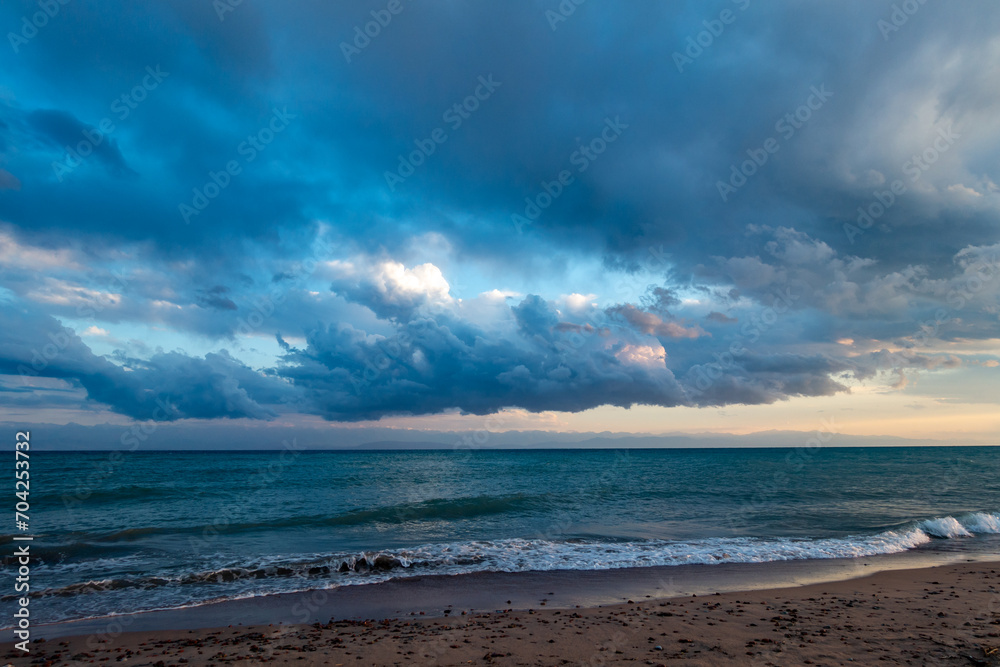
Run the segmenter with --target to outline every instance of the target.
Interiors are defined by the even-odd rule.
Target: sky
[[[985,0],[964,3],[852,0],[834,3],[636,2],[623,6],[580,0],[497,3],[181,1],[151,4],[78,0],[6,1],[0,14],[0,421],[18,424],[208,424],[445,430],[481,429],[651,433],[748,433],[771,429],[813,431],[832,418],[843,433],[995,443],[1000,432],[1000,215],[1000,6]]]

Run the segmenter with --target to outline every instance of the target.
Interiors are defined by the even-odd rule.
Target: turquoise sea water
[[[598,569],[663,565],[853,557],[918,549],[998,551],[1000,539],[1000,448],[827,448],[782,449],[466,451],[256,452],[32,453],[33,617],[35,623],[202,603],[211,600],[369,583],[396,577],[494,570]]]

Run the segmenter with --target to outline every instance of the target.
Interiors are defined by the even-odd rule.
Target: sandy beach
[[[554,609],[543,598],[537,608],[500,610],[488,613],[452,609],[437,617],[420,611],[407,618],[344,620],[298,625],[275,624],[82,635],[33,642],[29,656],[15,650],[9,641],[0,647],[8,663],[53,665],[118,663],[136,666],[229,664],[362,665],[721,665],[1000,665],[1000,562],[977,562],[918,569],[881,571],[866,577],[787,588],[660,599],[642,596],[622,604]]]

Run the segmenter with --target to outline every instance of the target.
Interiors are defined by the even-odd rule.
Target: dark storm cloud
[[[520,5],[411,4],[348,62],[341,44],[355,40],[355,28],[372,20],[367,7],[324,3],[242,5],[220,19],[210,5],[173,4],[121,13],[73,2],[19,56],[11,84],[29,98],[38,77],[67,86],[66,108],[55,112],[92,124],[116,96],[129,90],[146,66],[161,64],[171,75],[117,130],[144,179],[128,188],[96,175],[76,179],[87,188],[53,188],[47,164],[18,159],[16,177],[34,186],[0,202],[0,215],[33,228],[66,227],[68,206],[75,207],[74,228],[196,246],[235,229],[247,237],[267,238],[269,226],[301,226],[313,215],[334,218],[344,236],[362,244],[395,246],[415,217],[482,257],[511,259],[521,242],[509,218],[566,168],[575,179],[528,229],[532,239],[569,244],[581,251],[627,256],[657,242],[671,244],[682,264],[697,263],[705,247],[727,255],[739,249],[738,233],[756,212],[842,245],[842,227],[877,189],[869,171],[896,179],[908,154],[897,149],[888,128],[911,117],[916,107],[936,103],[934,122],[954,122],[965,140],[995,144],[996,135],[983,119],[997,101],[976,43],[990,38],[991,5],[924,6],[904,28],[884,39],[877,22],[891,14],[891,3],[855,2],[836,7],[819,5],[793,14],[755,3],[664,5],[637,2],[626,12],[598,5],[583,7],[553,30],[545,15],[549,2]],[[956,201],[928,211],[924,193],[911,192],[879,222],[909,229],[887,261],[906,262],[905,253],[924,253],[934,221],[951,214],[966,219],[941,248],[952,253],[980,240],[991,220]],[[274,106],[287,106],[299,118],[229,184],[192,225],[177,225],[177,208],[235,158],[241,142],[264,127]],[[717,183],[773,135],[781,148],[727,204],[718,199]],[[737,20],[680,73],[674,58],[722,7],[734,10]],[[384,178],[439,127],[448,138],[392,194]],[[609,115],[630,126],[581,172],[572,155],[600,133]],[[834,94],[789,138],[774,125],[808,101],[813,87],[823,84]],[[479,77],[491,75],[502,84],[472,112],[448,112],[476,93]],[[939,182],[967,177],[961,162],[948,157],[924,177]],[[931,67],[914,76],[912,62],[954,61],[946,76]],[[966,152],[969,172],[982,175],[993,168]],[[881,245],[882,233],[872,231],[859,240],[865,250]],[[893,101],[884,114],[860,114],[879,102]],[[12,20],[34,5],[7,3]],[[923,150],[918,140],[904,149]]]
[[[675,332],[649,331],[644,320],[610,328],[559,321],[552,306],[533,294],[511,308],[517,332],[465,331],[464,337],[454,334],[449,316],[413,319],[391,336],[371,336],[348,325],[329,326],[309,334],[306,349],[295,349],[283,342],[287,366],[278,372],[305,392],[305,402],[327,419],[342,421],[373,419],[389,415],[436,413],[454,407],[471,414],[487,414],[512,405],[532,411],[553,410],[578,411],[602,405],[714,406],[732,404],[765,404],[800,396],[826,396],[849,390],[848,380],[868,379],[881,372],[894,373],[899,380],[909,371],[957,367],[957,356],[882,351],[850,359],[818,354],[809,355],[742,348],[738,353],[717,354],[702,363],[657,359],[648,334],[675,339]]]
[[[730,317],[721,312],[711,311],[705,318],[709,320],[718,323],[728,324],[729,323],[734,323],[739,320],[736,318]]]
[[[605,311],[610,315],[619,318],[638,331],[646,334],[664,338],[697,338],[706,334],[701,328],[696,325],[692,327],[686,327],[678,323],[665,321],[656,314],[645,311],[630,304],[613,306]]]
[[[481,331],[465,336],[456,335],[447,325],[428,319],[414,320],[392,336],[372,338],[344,324],[311,333],[306,350],[295,350],[286,357],[291,365],[281,372],[305,390],[308,399],[323,417],[334,420],[372,419],[388,415],[433,413],[456,407],[470,414],[488,414],[506,406],[522,406],[529,410],[578,410],[609,403],[622,406],[637,404],[679,405],[687,402],[683,391],[667,368],[628,365],[616,355],[626,347],[623,343],[606,344],[599,334],[585,337],[559,330],[549,308],[536,297],[528,297],[515,308],[518,331],[511,336]]]
[[[48,139],[60,150],[66,147],[74,147],[85,142],[97,157],[105,164],[112,175],[119,176],[134,173],[128,166],[114,139],[104,139],[96,127],[86,125],[67,112],[56,110],[37,110],[28,114],[26,118],[28,124],[39,133]]]
[[[741,293],[763,304],[781,304],[785,310],[812,311],[812,317],[826,326],[825,340],[835,340],[846,333],[876,339],[898,338],[904,343],[916,334],[921,321],[935,313],[938,325],[948,321],[955,328],[950,335],[989,339],[996,334],[996,301],[1000,292],[1000,244],[965,247],[952,256],[942,269],[933,272],[926,266],[910,265],[894,270],[874,258],[838,253],[828,245],[796,230],[750,225],[745,235],[746,250],[754,254],[738,257],[713,257],[709,264],[696,267],[695,272],[701,279],[734,284]]]
[[[722,341],[714,348],[685,352],[671,344],[678,332],[637,316],[638,308],[623,318],[620,310],[609,309],[601,325],[560,320],[553,305],[532,294],[510,308],[512,328],[484,329],[446,309],[394,322],[391,334],[372,334],[347,324],[325,325],[310,331],[301,350],[278,337],[285,356],[279,368],[257,372],[223,351],[196,358],[179,352],[156,352],[142,359],[116,355],[115,363],[95,355],[74,333],[50,317],[28,309],[11,309],[12,333],[0,345],[0,374],[64,380],[84,390],[88,399],[136,419],[239,418],[269,419],[282,410],[312,413],[334,421],[357,421],[396,415],[436,413],[456,408],[466,413],[488,414],[510,406],[534,411],[553,410],[577,411],[604,405],[698,406],[771,403],[797,396],[824,396],[848,390],[847,379],[867,379],[880,372],[892,373],[900,385],[911,371],[957,367],[958,357],[883,350],[855,358],[777,352],[751,343],[735,352],[708,352],[726,349]],[[657,339],[669,350],[665,360]]]
[[[884,28],[894,3],[858,1],[788,8],[756,2],[583,4],[565,21],[551,22],[556,3],[408,3],[372,36],[358,37],[385,3],[242,3],[220,14],[213,3],[120,4],[73,1],[19,49],[0,49],[0,224],[22,247],[75,248],[78,271],[3,266],[2,285],[30,308],[40,333],[69,341],[41,374],[75,383],[93,400],[136,418],[149,416],[161,394],[179,417],[267,417],[286,407],[346,420],[452,408],[481,413],[505,406],[576,411],[603,404],[709,405],[759,403],[845,391],[851,378],[950,367],[934,355],[868,357],[808,348],[846,337],[918,349],[921,330],[945,338],[996,338],[996,298],[998,101],[995,3],[925,4],[896,31]],[[262,373],[224,354],[149,353],[144,359],[96,356],[52,318],[79,319],[83,307],[106,323],[140,323],[224,341],[244,334],[306,336],[301,349],[284,342],[284,364]],[[549,295],[520,297],[488,323],[463,314],[440,270],[425,260],[399,265],[417,235],[439,233],[466,264],[535,276]],[[637,299],[602,293],[599,312],[563,313],[553,296],[582,290],[565,278],[573,261],[641,275]],[[115,125],[77,169],[59,177],[52,164],[106,117]],[[6,372],[30,362],[38,344],[13,332],[0,336]],[[0,4],[3,25],[15,26],[38,5],[27,0]],[[298,267],[323,227],[327,249],[312,263],[334,262],[318,273]],[[699,48],[689,47],[724,8],[736,18]],[[670,259],[643,273],[644,261],[654,248]],[[151,67],[169,74],[137,95]],[[511,220],[533,208],[538,214],[519,230]],[[330,288],[319,292],[302,277],[314,275]],[[127,280],[115,284],[105,274],[125,268]],[[749,350],[727,362],[734,343]]]
[[[224,295],[231,290],[224,286],[216,286],[207,290],[203,290],[198,294],[197,299],[198,303],[203,306],[220,310],[229,310],[233,311],[237,310],[236,304],[229,298]]]
[[[126,360],[126,365],[117,365],[93,354],[78,336],[47,315],[16,307],[4,310],[5,320],[11,327],[0,343],[0,373],[30,380],[34,378],[53,378],[67,381],[84,389],[90,400],[110,406],[112,410],[139,420],[170,420],[184,418],[270,418],[274,414],[250,396],[250,392],[267,403],[278,403],[293,396],[286,384],[256,372],[226,354],[210,354],[200,359],[176,353],[158,353],[145,360]]]
[[[80,389],[69,386],[61,386],[57,383],[42,384],[33,379],[35,386],[25,386],[23,379],[19,377],[5,376],[0,375],[0,398],[6,406],[17,408],[37,408],[42,409],[56,407],[78,407],[86,397],[85,392]]]

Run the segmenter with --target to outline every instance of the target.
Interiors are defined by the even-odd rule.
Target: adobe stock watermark
[[[91,464],[91,473],[84,478],[82,470],[78,471],[80,475],[72,493],[64,493],[61,498],[64,508],[71,513],[75,512],[77,507],[90,498],[94,491],[99,488],[102,482],[113,475],[118,467],[126,460],[126,455],[133,453],[158,430],[160,423],[173,421],[180,416],[179,412],[162,394],[158,394],[154,402],[156,406],[151,412],[149,419],[141,421],[135,420],[131,426],[124,429],[119,439],[120,445],[129,449],[111,451],[103,462],[95,462]]]
[[[29,367],[23,363],[19,364],[17,370],[23,384],[27,384],[28,378],[38,377],[46,368],[66,350],[73,340],[65,327],[55,333],[48,333],[47,337],[50,342],[44,344],[40,348],[33,348]]]
[[[237,158],[229,160],[219,172],[209,171],[207,181],[200,187],[193,188],[193,195],[190,203],[179,203],[179,212],[185,224],[189,224],[192,217],[200,215],[231,183],[233,178],[241,174],[244,166],[251,163],[274,141],[275,137],[287,128],[290,120],[297,118],[297,114],[291,114],[285,106],[281,111],[273,107],[271,117],[267,124],[255,133],[250,135],[236,147],[236,151],[241,160]]]
[[[485,416],[480,428],[473,431],[455,432],[456,439],[451,446],[451,454],[437,464],[436,471],[447,478],[461,473],[457,467],[469,463],[473,457],[473,452],[483,450],[493,435],[503,433],[503,429],[508,423],[510,416],[500,412]],[[422,485],[411,489],[404,496],[405,502],[397,506],[394,514],[398,522],[404,523],[422,518],[414,504],[432,501],[439,497],[439,491],[435,491],[433,486]]]
[[[511,220],[519,234],[523,233],[524,226],[529,225],[539,218],[542,212],[551,206],[554,201],[560,197],[568,186],[575,182],[575,177],[571,169],[563,169],[550,181],[541,181],[542,192],[537,193],[534,197],[524,197],[525,205],[523,213],[515,213],[510,216]],[[604,118],[604,125],[599,133],[585,144],[578,139],[577,149],[570,154],[568,161],[578,175],[586,172],[594,161],[607,150],[610,145],[616,141],[629,126],[621,121],[618,115],[613,120],[609,117]]]
[[[436,152],[438,146],[445,143],[450,136],[443,127],[437,127],[424,139],[416,138],[413,142],[416,148],[407,155],[399,154],[396,171],[384,171],[384,177],[391,192],[395,192],[397,186],[403,183],[416,172],[416,169],[426,163],[427,159]],[[485,101],[489,99],[503,83],[493,79],[493,73],[485,76],[479,76],[477,80],[478,84],[470,95],[448,107],[442,115],[442,120],[453,132],[458,130]]]
[[[96,126],[86,128],[81,131],[82,139],[74,146],[65,145],[66,155],[62,160],[52,161],[52,169],[58,181],[62,182],[64,177],[72,172],[84,162],[117,128],[111,117],[103,117]],[[125,121],[140,104],[147,99],[149,94],[158,88],[170,73],[162,70],[158,63],[155,67],[147,66],[143,77],[135,86],[112,101],[109,108],[119,122]]]
[[[918,325],[918,331],[914,334],[913,339],[916,346],[927,346],[930,340],[937,337],[941,326],[950,322],[954,319],[953,314],[960,312],[972,299],[988,285],[992,283],[1000,272],[997,255],[988,259],[980,258],[965,270],[967,278],[957,287],[951,289],[946,296],[946,302],[951,308],[951,312],[941,307],[936,311],[933,318],[925,320]]]
[[[68,4],[72,0],[38,0],[37,4],[40,9],[32,14],[23,16],[19,32],[8,32],[8,40],[14,53],[19,54],[20,48],[38,35],[40,30],[48,25],[49,21],[57,16],[60,12],[62,7]]]
[[[251,305],[250,311],[246,316],[238,318],[235,333],[244,336],[248,336],[262,327],[275,313],[284,302],[289,291],[304,284],[307,279],[311,277],[334,248],[333,244],[323,239],[318,239],[314,244],[311,256],[307,257],[292,273],[285,274],[282,283],[273,283],[265,292],[254,299]]]
[[[858,206],[856,224],[845,223],[842,228],[849,242],[854,245],[856,237],[861,236],[897,202],[901,196],[908,192],[908,187],[902,179],[897,178],[891,182],[886,190],[877,190],[873,192],[873,200],[866,205]],[[948,151],[961,136],[950,123],[947,128],[939,128],[933,142],[919,154],[914,154],[901,166],[901,170],[909,179],[911,183],[915,183],[940,159],[941,155]]]
[[[40,348],[32,348],[31,367],[19,363],[17,370],[23,384],[27,384],[29,377],[38,377],[49,365],[53,361],[59,357],[73,341],[65,332],[65,327],[55,334],[49,332],[48,337],[50,343],[46,343]],[[112,272],[112,277],[106,284],[106,288],[109,292],[97,292],[99,299],[77,306],[76,313],[77,317],[92,320],[109,306],[119,305],[121,295],[110,291],[118,289],[124,290],[130,282],[123,272],[116,273]]]
[[[928,0],[905,0],[901,3],[892,5],[892,11],[889,16],[888,20],[880,18],[876,24],[883,37],[884,41],[889,41],[890,35],[900,30],[909,20]]]
[[[747,183],[749,178],[755,175],[781,147],[781,141],[773,136],[766,139],[759,148],[746,150],[748,158],[738,165],[732,164],[728,181],[717,180],[716,187],[723,202],[728,202],[729,198]],[[798,106],[793,112],[787,113],[776,121],[774,127],[784,141],[790,140],[833,95],[831,91],[827,90],[825,84],[821,84],[818,89],[815,85],[810,87],[810,94],[802,105]]]
[[[841,433],[833,416],[822,420],[814,435],[808,438],[803,445],[796,447],[786,454],[784,458],[785,469],[780,468],[776,469],[766,487],[753,493],[751,497],[743,501],[739,510],[729,513],[727,518],[730,530],[737,531],[745,526],[749,516],[766,508],[767,504],[773,501],[775,496],[787,488],[793,477],[810,464],[817,453],[825,446],[829,446],[832,439]]]
[[[587,479],[582,487],[574,489],[575,498],[581,505],[586,506],[591,503],[596,504],[601,502],[601,492],[610,486],[634,475],[631,457],[627,449],[614,449],[614,461],[609,465],[605,463],[596,479]],[[542,540],[551,541],[557,540],[569,533],[575,522],[579,521],[579,517],[568,509],[559,509],[550,519],[546,528],[537,530],[535,537]]]
[[[561,0],[555,10],[551,9],[546,10],[544,15],[552,31],[556,31],[559,25],[569,19],[575,12],[577,8],[586,2],[586,0]]]
[[[683,74],[685,66],[693,64],[695,60],[701,56],[707,48],[711,47],[715,42],[725,31],[727,26],[734,23],[738,15],[732,9],[723,9],[716,19],[701,21],[705,29],[693,35],[689,35],[686,40],[686,45],[683,52],[675,51],[672,55],[673,61],[679,72]],[[750,0],[732,0],[738,7],[741,12],[746,10],[750,4]]]
[[[384,9],[370,11],[373,20],[367,22],[363,25],[355,25],[352,42],[342,41],[339,46],[348,64],[352,63],[352,58],[358,55],[371,44],[371,41],[380,35],[383,29],[387,28],[392,21],[394,16],[399,15],[406,8],[401,0],[389,0]]]
[[[282,441],[282,448],[277,460],[269,462],[267,466],[259,465],[253,477],[248,476],[245,482],[245,487],[259,494],[281,480],[287,469],[295,463],[305,448],[297,444],[297,439],[293,437],[290,441],[286,439]],[[196,554],[204,553],[213,543],[217,542],[223,532],[227,531],[230,525],[239,519],[242,510],[263,500],[254,498],[254,502],[242,502],[238,507],[228,503],[214,516],[211,524],[204,525],[200,533],[190,536],[188,540],[191,551]]]
[[[662,244],[657,247],[651,246],[647,247],[648,256],[644,255],[638,262],[638,270],[634,272],[625,274],[620,277],[615,287],[614,293],[619,302],[627,301],[633,293],[650,285],[652,279],[648,276],[664,273],[668,270],[669,266],[670,253],[665,252]]]
[[[729,349],[722,353],[714,352],[712,356],[716,361],[692,366],[687,373],[693,377],[693,382],[685,380],[684,389],[689,395],[702,396],[725,374],[742,368],[737,361],[750,350],[742,341],[746,340],[750,345],[756,344],[762,335],[774,327],[782,316],[790,311],[801,296],[792,292],[791,287],[786,286],[784,292],[775,291],[771,294],[772,304],[752,315],[741,327],[738,335],[730,344]]]
[[[407,330],[402,330],[397,335],[376,344],[371,356],[365,358],[362,371],[352,371],[349,378],[355,396],[362,396],[374,382],[403,357],[411,352],[410,347],[416,342],[413,335]],[[420,334],[427,326],[426,320],[422,320],[412,325]]]
[[[215,11],[220,22],[224,21],[227,14],[232,12],[243,3],[243,0],[213,0],[213,8]]]

